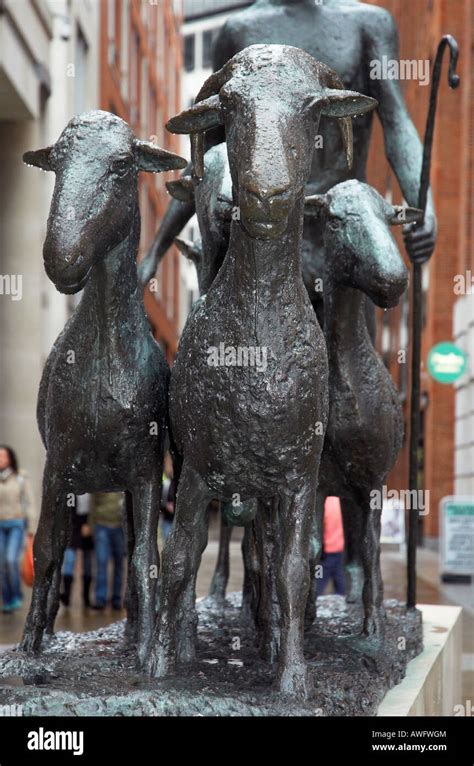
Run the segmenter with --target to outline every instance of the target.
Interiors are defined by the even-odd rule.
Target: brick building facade
[[[179,153],[179,139],[164,129],[165,122],[180,110],[181,34],[181,4],[172,0],[104,0],[101,5],[100,73],[101,90],[100,95],[101,108],[113,112],[128,122],[138,137],[154,141],[164,148]],[[179,306],[179,254],[174,250],[163,260],[158,273],[156,292],[145,291],[145,304],[156,338],[161,344],[169,361],[175,356],[178,338]],[[167,205],[165,181],[170,179],[170,174],[141,173],[139,183],[141,220],[142,224],[139,257],[143,257],[152,241],[159,222]]]
[[[438,43],[443,34],[450,33],[457,39],[460,49],[458,69],[462,84],[455,92],[449,89],[447,83],[447,51],[439,91],[431,176],[438,222],[437,246],[429,265],[424,267],[424,301],[425,317],[422,353],[422,443],[419,450],[424,473],[421,486],[430,491],[430,512],[423,520],[423,532],[429,538],[438,537],[438,505],[442,497],[458,492],[473,494],[472,465],[467,481],[461,482],[462,471],[468,471],[469,454],[473,457],[474,405],[472,373],[474,320],[473,293],[459,298],[454,289],[454,276],[474,271],[473,262],[473,135],[474,121],[472,91],[473,65],[474,9],[469,0],[421,0],[410,3],[399,0],[372,0],[391,11],[399,30],[401,59],[429,59],[432,65]],[[405,422],[408,423],[410,382],[408,353],[404,364],[398,362],[398,350],[406,349],[409,338],[409,296],[399,307],[378,317],[378,343],[395,381],[404,395]],[[455,430],[455,387],[435,382],[426,371],[427,354],[436,343],[457,338],[465,349],[471,348],[470,369],[459,385],[457,412],[458,426]],[[384,157],[382,132],[377,124],[371,149],[368,180],[383,193],[392,194],[394,202],[401,203],[401,195],[395,178]],[[409,111],[420,135],[424,135],[430,88],[408,80],[401,84]],[[389,482],[390,487],[408,488],[408,427],[404,446]],[[452,325],[457,302],[463,306],[456,308],[457,326]],[[399,231],[397,236],[404,252]]]

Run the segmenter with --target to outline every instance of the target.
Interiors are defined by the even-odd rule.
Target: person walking
[[[323,529],[323,550],[321,559],[322,571],[322,577],[317,579],[317,596],[322,595],[328,585],[332,580],[334,587],[334,592],[338,595],[345,595],[343,551],[344,547],[344,537],[342,516],[340,498],[333,496],[329,496],[325,499]]]
[[[112,596],[111,601],[113,610],[120,610],[122,606],[122,587],[124,567],[125,541],[123,527],[123,514],[124,510],[123,493],[96,493],[91,496],[91,504],[89,518],[93,533],[96,564],[95,600],[94,609],[103,610],[107,604],[108,596],[108,561],[112,558],[113,564]]]
[[[36,512],[34,500],[28,476],[25,472],[19,470],[17,457],[13,449],[6,445],[0,445],[0,576],[2,585],[3,613],[10,613],[20,608],[23,600],[20,575],[20,561],[24,543],[25,533],[32,535],[36,528]]]
[[[92,580],[92,560],[93,542],[92,531],[88,521],[90,495],[78,495],[75,499],[75,506],[71,509],[72,515],[71,521],[72,525],[70,541],[64,555],[62,588],[60,599],[64,606],[69,607],[74,579],[74,571],[78,551],[82,551],[82,596],[84,608],[90,608],[90,588]]]
[[[161,529],[163,540],[166,543],[172,527],[173,522],[176,494],[176,482],[174,478],[173,465],[170,454],[166,452],[164,462],[164,469],[160,511],[161,509]]]

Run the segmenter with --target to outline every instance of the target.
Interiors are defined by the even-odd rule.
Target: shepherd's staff
[[[429,251],[425,250],[421,256],[408,254],[413,265],[412,286],[412,338],[410,436],[409,467],[409,480],[410,498],[418,497],[418,452],[420,425],[420,374],[421,352],[422,314],[422,264],[431,258],[434,246]],[[457,41],[450,35],[444,35],[439,43],[433,68],[432,85],[424,141],[423,154],[418,201],[418,206],[425,214],[430,180],[431,157],[438,90],[443,56],[446,45],[450,50],[450,59],[448,75],[448,86],[453,89],[459,85],[460,79],[455,70],[459,51]],[[411,504],[409,511],[407,564],[407,609],[416,608],[416,555],[418,511],[416,502]]]

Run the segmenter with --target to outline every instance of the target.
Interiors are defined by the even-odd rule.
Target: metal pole
[[[418,476],[419,464],[418,457],[420,426],[420,377],[421,355],[422,315],[422,265],[414,262],[412,278],[412,346],[411,369],[411,396],[409,466],[409,489],[418,491]],[[416,604],[416,559],[418,515],[417,503],[411,503],[409,513],[407,559],[407,608],[414,608]]]
[[[418,481],[419,463],[418,458],[420,427],[420,382],[422,319],[422,263],[430,259],[432,252],[419,261],[413,260],[412,289],[412,337],[410,434],[409,453],[409,481],[410,497],[418,496]],[[450,50],[450,60],[448,76],[448,86],[454,89],[459,85],[460,79],[455,71],[459,52],[456,40],[450,35],[444,35],[439,44],[433,68],[432,87],[424,140],[423,156],[418,201],[418,208],[426,212],[426,208],[430,179],[431,154],[433,139],[438,90],[444,49],[448,46]],[[417,503],[412,504],[409,513],[407,555],[407,609],[416,608],[416,555],[418,528],[418,512]]]

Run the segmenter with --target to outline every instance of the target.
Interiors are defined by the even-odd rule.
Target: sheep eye
[[[304,103],[304,107],[305,111],[309,112],[310,116],[313,121],[318,123],[320,119],[321,115],[321,108],[318,98],[317,100],[314,96],[307,99]]]
[[[235,102],[234,93],[222,89],[219,94],[220,101],[220,105],[222,110],[227,111],[233,107]]]
[[[120,177],[124,177],[128,172],[130,168],[130,164],[129,160],[125,159],[121,159],[114,162],[111,167],[111,170],[113,174]]]
[[[342,228],[342,223],[341,219],[337,218],[331,218],[328,222],[327,224],[329,228],[333,231],[338,231]]]

